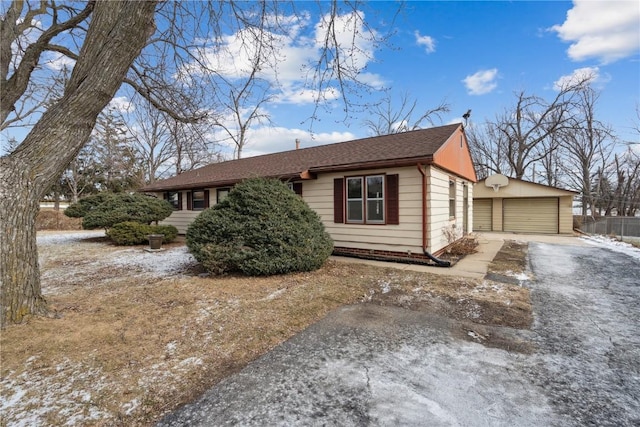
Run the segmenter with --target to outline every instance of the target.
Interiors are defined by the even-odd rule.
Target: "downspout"
[[[428,257],[431,260],[435,262],[435,266],[442,267],[450,267],[451,265],[450,261],[442,260],[434,256],[429,252],[427,250],[427,198],[426,177],[426,173],[421,163],[417,163],[417,168],[422,176],[422,222],[422,247],[424,255]]]

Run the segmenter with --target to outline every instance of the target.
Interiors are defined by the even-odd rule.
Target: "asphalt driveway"
[[[640,261],[636,258],[597,247],[564,246],[542,243],[530,243],[530,262],[535,279],[525,284],[532,289],[535,321],[531,330],[515,330],[507,328],[480,328],[424,312],[371,305],[350,306],[338,310],[210,390],[197,401],[166,417],[159,426],[205,426],[216,425],[393,426],[525,426],[640,425]],[[499,348],[486,346],[482,336],[501,336]]]

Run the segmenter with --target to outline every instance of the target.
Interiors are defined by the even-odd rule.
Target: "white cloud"
[[[109,102],[107,109],[109,108],[122,113],[128,113],[133,111],[135,107],[127,97],[123,96],[115,97]]]
[[[599,67],[585,67],[574,70],[572,74],[562,76],[554,82],[554,90],[559,91],[572,85],[587,81],[591,84],[598,83],[606,83],[610,77],[601,75]]]
[[[48,67],[54,70],[59,71],[66,69],[70,71],[74,68],[76,60],[69,58],[69,57],[57,52],[53,52],[45,63]]]
[[[416,30],[414,33],[416,41],[416,43],[420,46],[424,46],[425,50],[427,53],[431,53],[435,52],[435,44],[436,44],[435,40],[431,37],[426,35],[424,36],[420,35],[419,31]]]
[[[290,150],[295,149],[295,140],[300,139],[300,149],[305,148],[339,142],[349,141],[358,138],[350,132],[340,132],[320,133],[312,134],[308,131],[300,129],[292,129],[281,127],[262,127],[250,130],[250,142],[245,148],[243,152],[243,157],[250,157],[265,154]]]
[[[298,104],[315,102],[318,94],[304,87],[305,83],[313,77],[315,68],[321,63],[327,28],[327,15],[313,25],[308,14],[303,13],[298,16],[289,16],[277,17],[281,32],[264,32],[260,38],[269,42],[272,50],[258,73],[258,77],[266,80],[283,91],[277,97],[282,102]],[[384,85],[381,76],[363,71],[373,58],[375,44],[363,26],[364,15],[358,11],[334,17],[332,28],[340,57],[345,61],[342,65],[347,73],[376,88],[380,88]],[[199,54],[199,62],[217,74],[231,80],[247,78],[252,69],[252,61],[258,48],[254,35],[246,29],[223,38],[222,44],[203,49]],[[207,73],[195,62],[183,68],[181,72],[192,76]],[[341,94],[331,87],[324,93],[330,101]],[[330,61],[325,65],[330,69],[334,66]],[[291,100],[284,100],[288,96],[292,96]]]
[[[569,58],[575,61],[581,61],[592,58],[598,59],[604,64],[637,54],[640,47],[640,8],[637,1],[600,1],[574,0],[573,8],[568,11],[564,23],[551,27],[550,31],[555,31],[563,41],[572,43],[567,51]]]
[[[323,90],[322,92],[317,90],[301,88],[299,89],[288,88],[284,87],[282,93],[275,98],[273,102],[282,103],[295,104],[299,105],[310,104],[318,102],[337,100],[340,96],[340,91],[338,88],[330,87]]]
[[[497,87],[498,69],[496,68],[486,70],[480,70],[473,74],[466,77],[463,81],[470,95],[481,95],[489,93]]]

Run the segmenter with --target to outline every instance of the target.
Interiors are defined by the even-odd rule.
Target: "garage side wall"
[[[568,234],[573,233],[573,196],[564,196],[559,198],[559,233],[564,234]]]

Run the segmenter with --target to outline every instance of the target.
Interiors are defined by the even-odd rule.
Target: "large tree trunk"
[[[47,110],[19,147],[8,156],[0,158],[0,303],[0,321],[3,328],[7,322],[20,322],[26,314],[41,314],[46,312],[46,304],[41,292],[36,243],[35,220],[40,199],[88,140],[98,115],[113,97],[123,80],[134,59],[138,56],[154,29],[155,2],[137,1],[120,1],[116,2],[98,1],[95,7],[79,57],[61,100]]]

